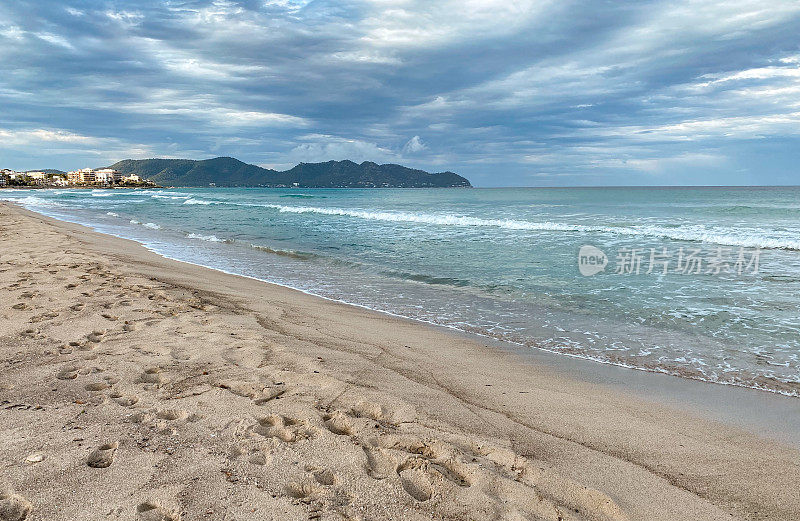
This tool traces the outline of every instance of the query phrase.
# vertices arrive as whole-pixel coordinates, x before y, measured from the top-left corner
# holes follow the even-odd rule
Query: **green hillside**
[[[164,186],[208,186],[212,183],[218,186],[243,186],[288,187],[295,186],[311,188],[366,187],[399,187],[412,188],[435,187],[471,187],[468,180],[452,172],[431,173],[394,164],[379,165],[373,162],[331,161],[320,163],[302,163],[287,171],[277,171],[245,163],[229,156],[205,160],[169,159],[123,160],[110,166],[126,175],[135,174]]]

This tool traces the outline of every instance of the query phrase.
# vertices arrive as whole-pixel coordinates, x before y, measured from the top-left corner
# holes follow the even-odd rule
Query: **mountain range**
[[[211,186],[268,187],[339,188],[372,188],[376,187],[399,188],[456,187],[471,187],[470,181],[452,172],[431,173],[394,164],[378,164],[366,161],[359,164],[348,160],[317,163],[301,163],[289,170],[279,171],[248,164],[231,157],[218,157],[205,160],[169,159],[122,160],[110,166],[126,175],[135,174],[163,186],[204,187]]]

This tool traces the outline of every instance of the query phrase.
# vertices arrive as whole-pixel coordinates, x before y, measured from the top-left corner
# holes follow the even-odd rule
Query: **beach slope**
[[[433,327],[310,296],[292,290],[159,257],[139,245],[3,204],[0,214],[0,519],[83,520],[425,520],[783,520],[800,519],[800,453],[791,447],[596,385],[567,379],[523,360],[519,355]]]

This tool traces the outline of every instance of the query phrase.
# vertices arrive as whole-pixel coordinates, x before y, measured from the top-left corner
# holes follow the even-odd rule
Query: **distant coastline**
[[[255,187],[278,188],[434,188],[471,187],[469,180],[451,171],[432,173],[395,164],[381,164],[365,161],[359,164],[349,160],[318,163],[301,163],[289,170],[279,171],[248,164],[231,157],[219,157],[205,160],[168,159],[123,160],[108,167],[125,175],[135,175],[160,185],[180,187]]]
[[[432,173],[395,164],[381,164],[365,161],[359,164],[348,160],[317,163],[301,163],[287,171],[277,171],[246,163],[232,157],[218,157],[206,160],[166,159],[122,160],[110,166],[101,168],[85,168],[68,172],[53,169],[19,172],[8,169],[0,170],[0,188],[8,186],[52,188],[79,187],[101,188],[118,187],[150,188],[175,187],[248,187],[285,188],[472,188],[470,181],[456,173],[448,171]]]

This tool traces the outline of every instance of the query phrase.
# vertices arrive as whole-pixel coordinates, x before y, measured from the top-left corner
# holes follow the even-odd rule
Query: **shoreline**
[[[630,365],[602,359],[583,354],[563,352],[531,344],[498,338],[485,334],[427,320],[405,316],[398,313],[319,294],[300,288],[285,284],[181,259],[161,253],[141,242],[118,235],[94,230],[88,225],[49,216],[32,211],[32,212],[61,222],[65,222],[86,228],[92,232],[134,242],[163,259],[217,272],[227,275],[243,278],[297,292],[333,303],[349,306],[443,331],[448,334],[458,335],[475,342],[495,345],[497,348],[517,353],[524,359],[540,360],[547,356],[547,364],[559,370],[581,365],[579,381],[594,381],[593,373],[602,372],[595,365],[606,366],[623,374],[632,371],[664,377],[670,380],[678,380],[672,386],[658,385],[657,388],[675,387],[687,380],[703,386],[728,387],[761,394],[773,395],[790,400],[797,400],[796,406],[789,409],[800,413],[800,396],[771,388],[746,385],[734,382],[717,381],[661,370]],[[800,445],[800,416],[791,432],[776,433],[785,439],[790,439]],[[562,358],[572,359],[574,363],[562,362]],[[618,383],[625,378],[612,378]],[[741,419],[726,415],[731,420]],[[756,425],[755,421],[746,424]],[[611,381],[604,379],[600,383]],[[745,424],[737,422],[737,426]]]
[[[222,390],[240,387],[206,383],[199,407],[210,420],[235,413],[240,419],[266,413],[289,415],[288,409],[309,411],[307,401],[326,404],[321,418],[281,425],[289,432],[302,422],[311,434],[302,443],[307,457],[325,456],[347,436],[358,443],[356,466],[334,461],[341,485],[372,519],[402,519],[445,515],[448,502],[462,501],[485,513],[512,503],[521,516],[535,507],[511,491],[496,502],[477,493],[517,487],[504,482],[502,464],[490,455],[503,449],[542,466],[542,471],[522,470],[534,491],[556,508],[578,510],[581,519],[731,519],[789,519],[800,511],[793,487],[799,477],[797,450],[718,422],[712,413],[665,406],[634,390],[643,384],[615,380],[648,380],[609,374],[588,378],[573,364],[512,349],[498,349],[463,333],[314,296],[297,290],[165,258],[139,244],[1,203],[0,215],[19,224],[14,232],[4,227],[4,240],[12,254],[0,255],[0,261],[27,262],[3,272],[24,274],[46,261],[70,264],[72,255],[86,259],[86,281],[95,284],[72,322],[70,313],[30,322],[43,314],[1,308],[6,317],[0,335],[11,340],[4,357],[30,359],[34,351],[19,348],[59,334],[47,322],[60,322],[67,329],[103,320],[94,295],[107,291],[146,315],[129,321],[140,325],[132,331],[108,332],[96,348],[59,353],[58,364],[104,360],[112,367],[144,345],[153,353],[136,365],[186,352],[188,360],[165,363],[159,373],[184,382],[195,361],[211,375],[237,373],[237,379],[258,374],[262,367],[251,363],[265,341],[275,352],[264,361],[280,374],[281,383],[305,389],[256,406],[247,395]],[[449,458],[412,456],[409,468],[376,481],[363,473],[363,456],[398,450],[396,445],[368,448],[373,440],[353,425],[375,416],[377,440],[416,435],[427,448],[447,443]],[[1,434],[3,459],[20,462],[42,432],[56,436],[63,417],[84,405],[55,398],[61,412],[45,407],[57,421],[30,424],[29,411],[2,411],[13,421]],[[42,399],[54,360],[36,360],[31,364],[5,366],[9,382],[36,384],[0,389],[0,397]],[[52,474],[34,475],[44,464],[13,463],[7,471],[15,489],[41,510],[46,486],[70,487],[69,479],[52,484]],[[130,424],[108,397],[93,406],[82,428],[96,432],[104,419],[116,427],[133,476],[144,472],[133,445],[123,440]],[[41,295],[32,297],[46,314],[71,298],[41,275],[22,279]],[[160,387],[143,387],[119,367],[120,381],[110,386],[138,390],[140,404],[130,405],[146,417],[145,401],[157,409],[165,400]],[[277,501],[293,512],[286,519],[298,517],[307,505],[283,484],[270,485],[271,477],[259,475],[273,492],[258,501]],[[281,462],[295,445],[284,440],[293,436],[269,436],[272,473],[284,479],[293,465]],[[244,345],[211,358],[211,352],[232,338],[219,332],[234,322]],[[317,483],[309,495],[331,513],[342,514],[322,489],[335,486]],[[173,427],[153,412],[152,427],[188,432],[203,427],[205,419]],[[471,484],[448,485],[446,461],[457,461]],[[175,496],[163,503],[177,502],[192,520],[200,498]],[[204,468],[204,461],[184,452],[177,456],[161,452],[158,461],[185,461]],[[398,506],[395,513],[376,510],[363,490]],[[90,484],[83,493],[133,508],[111,492],[98,491]],[[476,443],[498,449],[473,451],[480,468],[471,468],[466,447]],[[371,396],[371,413],[349,415],[342,411],[357,410],[362,397]],[[152,298],[137,298],[133,289],[147,281]],[[179,306],[178,293],[210,304]],[[733,387],[693,382],[717,388],[715,401]],[[217,325],[206,335],[198,334],[204,319]],[[596,490],[598,495],[579,494],[576,483]],[[214,443],[198,435],[190,443],[203,447]],[[135,286],[114,286],[116,279],[136,279]],[[232,496],[251,498],[255,490],[238,490]],[[95,517],[77,514],[86,506],[74,505],[73,515],[84,520]],[[31,322],[43,339],[28,338]],[[257,421],[254,433],[275,427]],[[243,462],[239,474],[258,473]],[[797,400],[759,391],[751,392],[783,400]],[[28,242],[31,236],[47,236],[51,241]],[[79,480],[86,466],[73,465]],[[163,323],[174,321],[175,329],[159,329]],[[77,384],[77,378],[60,381],[59,385]],[[104,298],[109,309],[116,310],[115,301]],[[515,520],[511,509],[498,514]]]
[[[559,375],[584,383],[593,383],[679,410],[689,410],[702,417],[708,417],[734,427],[742,428],[755,435],[768,438],[800,448],[800,397],[777,390],[734,383],[708,380],[674,373],[622,364],[595,358],[587,355],[560,352],[542,347],[500,339],[487,335],[367,306],[317,294],[304,289],[177,258],[163,254],[138,241],[117,235],[93,230],[89,225],[55,218],[24,209],[38,215],[82,227],[92,232],[133,243],[166,260],[216,272],[233,277],[247,279],[336,304],[351,307],[438,330],[444,334],[464,338],[473,343],[478,343],[518,355],[521,362],[547,367]],[[741,407],[741,403],[752,404],[751,408]]]
[[[778,379],[772,381],[772,387],[765,384],[707,378],[703,375],[684,370],[632,365],[632,364],[603,357],[595,354],[564,351],[544,346],[535,341],[518,341],[451,325],[439,323],[421,318],[410,317],[384,309],[324,295],[299,287],[224,269],[212,265],[190,261],[170,255],[147,243],[118,234],[99,230],[97,225],[65,217],[56,217],[41,211],[27,209],[19,205],[26,210],[59,221],[79,225],[98,233],[125,240],[130,240],[165,259],[172,260],[234,276],[242,277],[300,292],[313,297],[356,307],[398,318],[410,320],[419,323],[474,337],[477,341],[493,343],[515,350],[534,350],[554,355],[589,362],[588,372],[591,373],[591,363],[652,374],[672,377],[711,385],[753,390],[790,398],[800,398],[797,390],[787,390],[785,382]],[[790,439],[794,442],[800,440],[800,422],[792,425],[791,432],[777,432],[782,440]],[[756,425],[758,422],[750,421],[745,424]],[[15,204],[12,200],[7,202]]]

